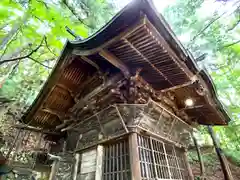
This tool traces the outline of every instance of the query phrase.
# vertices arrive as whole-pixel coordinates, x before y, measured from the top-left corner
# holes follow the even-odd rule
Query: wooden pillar
[[[97,148],[96,163],[96,167],[95,180],[100,180],[102,179],[102,175],[103,159],[103,153],[104,149],[102,145],[98,145]]]
[[[59,167],[60,161],[59,159],[55,159],[52,166],[50,175],[49,180],[56,180],[56,175],[58,171]]]
[[[133,133],[129,135],[129,153],[131,169],[131,179],[134,180],[140,180],[141,178],[141,173],[140,166],[139,155],[137,139],[137,133]]]
[[[233,179],[230,168],[229,167],[227,160],[222,151],[220,147],[219,148],[219,143],[217,142],[216,137],[212,128],[212,126],[208,126],[208,130],[213,142],[215,149],[216,152],[218,157],[223,171],[224,177],[225,180],[233,180]]]
[[[194,175],[193,175],[191,167],[188,160],[187,151],[188,150],[184,149],[184,159],[186,166],[186,167],[188,171],[188,175],[190,180],[194,180]]]
[[[201,177],[205,178],[205,169],[201,154],[200,148],[198,144],[197,140],[193,133],[192,134],[192,138],[197,151],[197,153],[200,164]]]
[[[77,180],[77,178],[79,170],[80,156],[79,152],[78,154],[77,152],[75,155],[75,164],[73,174],[73,180]]]

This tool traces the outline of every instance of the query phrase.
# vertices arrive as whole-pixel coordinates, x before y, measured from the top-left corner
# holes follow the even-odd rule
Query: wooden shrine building
[[[135,0],[118,13],[109,23],[95,34],[87,39],[67,42],[57,63],[52,73],[33,104],[22,119],[28,126],[40,128],[45,135],[45,139],[56,141],[50,147],[50,153],[57,155],[63,151],[72,157],[72,180],[145,180],[176,179],[188,180],[193,178],[186,156],[186,152],[189,142],[192,129],[200,124],[205,125],[227,125],[230,118],[217,98],[212,80],[204,70],[200,70],[191,55],[183,47],[165,20],[155,9],[151,1],[145,0]],[[52,167],[56,170],[50,175],[52,180],[57,173],[58,169],[57,163]]]

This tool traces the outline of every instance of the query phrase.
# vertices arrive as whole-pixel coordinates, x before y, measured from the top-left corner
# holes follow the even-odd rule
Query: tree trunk
[[[201,154],[201,151],[196,138],[192,132],[192,138],[194,142],[195,147],[196,147],[198,157],[200,164],[201,176],[204,177],[205,177],[205,169]]]
[[[25,24],[27,20],[28,16],[28,12],[26,12],[22,18],[18,18],[16,21],[17,23],[13,26],[11,30],[0,42],[0,50],[3,50],[8,43],[17,32],[21,26]]]
[[[219,143],[217,142],[216,137],[212,128],[212,126],[208,126],[208,130],[213,142],[218,157],[223,171],[224,177],[225,180],[233,180],[233,175],[232,177],[231,171],[228,164],[227,160],[222,151],[220,147],[219,148]]]

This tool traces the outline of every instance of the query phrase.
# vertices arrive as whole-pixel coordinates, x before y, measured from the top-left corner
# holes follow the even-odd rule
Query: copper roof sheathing
[[[62,54],[55,68],[36,100],[23,119],[25,123],[31,124],[49,129],[53,129],[64,121],[69,114],[72,107],[75,106],[76,102],[81,104],[82,99],[85,97],[107,79],[121,72],[126,76],[131,75],[135,75],[138,70],[142,79],[152,86],[156,92],[171,90],[175,95],[179,103],[179,107],[184,106],[183,101],[189,96],[195,99],[196,103],[194,108],[184,109],[188,115],[202,124],[217,124],[221,125],[225,124],[229,121],[229,117],[216,96],[215,89],[210,77],[205,72],[198,69],[194,59],[185,50],[161,15],[156,12],[151,1],[147,0],[135,0],[120,12],[104,27],[95,34],[87,39],[80,41],[67,42]],[[195,75],[199,81],[208,91],[203,95],[196,93],[196,89],[192,85],[192,79]],[[111,94],[108,89],[102,92],[109,93],[107,98],[111,99]],[[102,97],[97,97],[100,101]]]

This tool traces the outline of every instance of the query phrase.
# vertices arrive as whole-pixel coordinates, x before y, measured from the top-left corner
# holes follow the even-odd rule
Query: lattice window
[[[116,143],[105,146],[104,154],[103,171],[103,180],[130,180],[131,178],[130,170],[129,153],[129,148],[128,141],[127,139],[125,140],[119,141]]]
[[[153,139],[149,137],[146,137],[138,135],[139,157],[140,161],[141,173],[142,180],[146,180],[167,179],[173,179],[177,180],[179,179],[184,180],[188,180],[188,173],[185,162],[184,157],[183,151],[180,149],[172,145],[164,143],[158,140]]]

